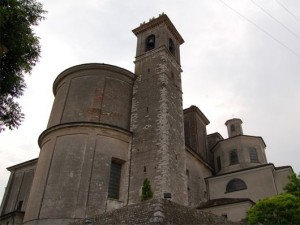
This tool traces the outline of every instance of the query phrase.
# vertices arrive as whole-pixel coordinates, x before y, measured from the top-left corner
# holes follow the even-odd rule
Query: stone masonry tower
[[[187,191],[185,170],[185,153],[182,100],[180,56],[179,47],[184,41],[172,23],[166,15],[162,14],[158,18],[152,19],[147,23],[143,23],[137,28],[132,31],[137,37],[137,46],[135,66],[135,73],[137,77],[134,84],[132,108],[131,131],[133,132],[130,176],[129,193],[129,204],[139,202],[141,198],[141,193],[143,182],[145,178],[149,178],[154,194],[154,198],[163,198],[171,194],[171,200],[185,205],[187,204]]]

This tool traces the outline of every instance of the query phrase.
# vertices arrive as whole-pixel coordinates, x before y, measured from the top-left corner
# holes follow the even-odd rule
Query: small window
[[[226,192],[231,192],[247,189],[246,183],[243,180],[239,179],[231,179],[233,180],[229,181],[226,187]]]
[[[16,208],[16,211],[21,211],[23,203],[23,201],[19,201]]]
[[[108,197],[111,198],[115,199],[119,199],[120,180],[121,176],[121,171],[122,165],[118,162],[112,161],[111,164],[110,176],[108,192]]]
[[[235,127],[233,123],[230,127],[232,133],[233,132],[235,131]]]
[[[237,151],[238,150],[232,150],[230,153],[230,165],[238,164],[239,162]]]
[[[146,39],[146,46],[145,51],[148,51],[155,48],[155,35],[151,34],[153,35],[149,35]]]
[[[250,148],[249,150],[250,162],[254,163],[258,163],[259,162],[258,159],[257,150],[254,148]]]
[[[170,38],[169,39],[169,50],[173,55],[175,52],[175,48],[173,40]]]
[[[219,155],[217,158],[217,170],[220,171],[221,169],[221,160]]]

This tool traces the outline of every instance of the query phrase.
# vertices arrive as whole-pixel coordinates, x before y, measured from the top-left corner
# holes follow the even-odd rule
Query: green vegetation
[[[270,197],[263,199],[258,202],[247,212],[247,216],[246,220],[248,225],[254,225],[258,224],[269,225],[293,225],[300,224],[300,178],[294,174],[288,178],[290,178],[290,182],[284,187],[285,193],[276,196]]]
[[[151,187],[150,181],[146,178],[145,179],[143,183],[142,191],[142,195],[141,200],[144,201],[152,198],[153,197],[153,193]]]
[[[26,86],[24,79],[24,74],[28,72],[29,74],[38,61],[40,54],[39,38],[33,33],[32,26],[38,25],[38,22],[45,18],[42,15],[47,12],[42,9],[42,5],[34,0],[0,0],[0,31],[1,35],[0,50],[0,132],[4,130],[6,126],[10,129],[17,128],[21,123],[25,115],[21,112],[21,108],[15,99],[23,95],[23,91]]]
[[[285,192],[288,193],[289,193],[299,198],[300,198],[300,175],[297,176],[296,174],[293,174],[289,177],[290,181],[284,188]]]

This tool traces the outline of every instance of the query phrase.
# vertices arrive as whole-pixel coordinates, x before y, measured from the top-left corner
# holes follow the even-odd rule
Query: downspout
[[[272,170],[273,178],[274,187],[276,192],[276,195],[278,195],[278,191],[275,179],[275,173],[274,175],[275,169],[274,165],[271,166],[273,166]]]
[[[132,134],[129,145],[129,148],[130,152],[129,150],[130,155],[129,156],[129,167],[128,171],[129,169],[128,174],[128,183],[127,198],[127,206],[129,203],[129,195],[131,175],[131,170],[132,154],[132,142],[133,134]]]
[[[205,179],[206,187],[207,201],[210,200],[210,194],[209,187],[209,183],[206,177]]]

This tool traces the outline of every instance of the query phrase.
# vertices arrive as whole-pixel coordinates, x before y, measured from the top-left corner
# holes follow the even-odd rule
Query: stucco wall
[[[31,160],[21,164],[9,168],[7,169],[11,172],[8,184],[5,191],[2,202],[0,215],[8,214],[14,211],[25,211],[26,209],[29,194],[37,162],[37,159]]]
[[[62,72],[55,81],[53,87],[55,98],[48,124],[48,128],[60,124],[75,122],[93,122],[112,125],[120,127],[124,129],[129,129],[130,121],[130,115],[132,95],[132,88],[135,75],[124,69],[115,66],[104,64],[95,64],[85,64],[72,67]]]
[[[36,224],[37,220],[41,224],[64,224],[75,218],[84,218],[88,215],[102,212],[123,205],[127,198],[129,165],[129,147],[131,139],[131,133],[129,132],[131,113],[132,89],[135,75],[124,69],[112,65],[92,63],[72,67],[62,72],[55,81],[53,87],[55,98],[48,125],[48,129],[42,133],[39,139],[40,151],[39,159],[24,219],[25,224]],[[121,165],[121,184],[118,199],[107,201],[111,162],[117,160]]]
[[[208,195],[204,178],[212,175],[212,171],[207,167],[209,166],[205,166],[203,161],[192,152],[188,150],[186,150],[186,172],[188,187],[188,198],[189,206],[193,207],[197,206],[202,202],[207,200]]]
[[[273,173],[274,168],[273,165],[266,165],[266,166],[258,168],[251,169],[243,171],[230,173],[225,175],[207,178],[208,186],[209,184],[210,199],[224,198],[248,198],[255,202],[256,202],[262,198],[269,196],[272,196],[278,194],[275,184]],[[226,187],[229,181],[235,178],[237,178],[242,180],[247,184],[247,189],[226,193]]]
[[[217,144],[213,150],[214,154],[214,161],[217,166],[217,157],[219,156],[221,160],[221,170],[216,172],[219,174],[225,173],[237,170],[255,166],[267,163],[265,152],[265,145],[263,141],[260,137],[248,136],[244,135],[242,136],[238,136],[221,141]],[[230,152],[235,149],[237,151],[239,162],[233,165],[230,164]],[[249,148],[254,148],[257,150],[258,162],[250,162]]]
[[[289,181],[289,176],[294,173],[293,172],[292,168],[288,166],[289,167],[283,167],[285,168],[278,169],[274,171],[274,175],[276,186],[278,193],[280,193],[284,192],[283,188],[285,187],[290,180]]]
[[[248,210],[252,205],[250,202],[242,202],[240,203],[230,204],[212,207],[210,208],[204,209],[201,211],[210,212],[219,216],[227,216],[227,219],[232,221],[234,222],[238,222],[246,218],[246,213]]]
[[[125,186],[128,182],[125,177],[128,177],[128,153],[130,134],[119,130],[108,127],[98,125],[88,127],[84,123],[83,126],[60,127],[43,134],[41,145],[41,150],[39,159],[28,205],[24,220],[26,224],[36,223],[30,221],[46,219],[50,224],[52,219],[57,223],[65,218],[83,218],[87,215],[102,212],[106,210],[106,204],[110,171],[110,166],[112,159],[118,159],[123,161],[122,175],[122,184],[120,196],[121,205],[126,201],[126,190]]]

